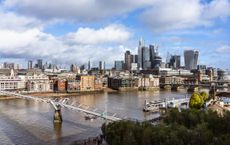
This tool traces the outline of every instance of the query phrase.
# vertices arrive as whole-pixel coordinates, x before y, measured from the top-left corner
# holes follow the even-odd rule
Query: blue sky
[[[39,58],[65,66],[72,63],[80,64],[86,64],[89,59],[97,65],[99,61],[106,61],[108,67],[113,66],[114,60],[119,60],[123,59],[124,51],[128,49],[137,54],[138,39],[143,36],[146,45],[153,44],[158,44],[160,53],[165,60],[168,52],[174,54],[179,54],[183,56],[184,49],[196,49],[200,51],[199,63],[220,68],[229,69],[230,65],[228,61],[230,58],[230,0],[162,0],[115,0],[50,0],[47,4],[47,0],[32,1],[24,0],[1,0],[0,7],[0,44],[0,50],[1,62],[8,61],[23,63],[30,59],[35,60]]]

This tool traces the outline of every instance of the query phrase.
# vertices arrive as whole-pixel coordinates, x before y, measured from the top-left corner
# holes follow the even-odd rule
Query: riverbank
[[[7,100],[16,99],[16,97],[12,96],[0,95],[0,100]]]
[[[97,94],[105,92],[103,91],[90,91],[88,92],[43,92],[45,93],[41,92],[27,93],[25,93],[25,94],[37,97],[61,97],[72,96],[76,96],[88,94]]]
[[[113,90],[109,88],[105,88],[105,89],[98,91],[93,91],[77,92],[27,92],[29,93],[25,92],[23,94],[32,96],[37,97],[61,97],[74,96],[78,96],[88,94],[99,94],[105,92],[109,93],[118,92],[117,90]],[[0,95],[0,100],[16,99],[17,97],[12,96]]]

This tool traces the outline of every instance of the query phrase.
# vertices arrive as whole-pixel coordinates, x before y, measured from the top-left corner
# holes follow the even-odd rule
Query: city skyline
[[[0,14],[4,19],[1,20],[0,31],[0,52],[1,62],[21,62],[25,68],[27,65],[27,61],[32,59],[34,60],[38,59],[49,60],[63,65],[75,63],[80,64],[87,64],[89,59],[96,64],[100,61],[105,61],[107,66],[114,66],[114,60],[123,60],[124,54],[126,50],[130,50],[132,54],[137,54],[138,50],[138,42],[141,36],[145,39],[146,46],[153,44],[159,45],[159,50],[164,62],[168,52],[182,56],[181,60],[184,60],[183,55],[184,50],[189,49],[195,49],[199,51],[199,64],[226,69],[230,69],[230,64],[226,60],[230,59],[230,27],[229,29],[230,21],[230,0],[193,0],[189,1],[183,0],[174,1],[170,0],[160,1],[161,0],[127,1],[106,1],[102,0],[94,1],[86,1],[76,2],[71,0],[67,1],[61,1],[55,4],[46,2],[45,0],[36,1],[16,0],[0,0]]]

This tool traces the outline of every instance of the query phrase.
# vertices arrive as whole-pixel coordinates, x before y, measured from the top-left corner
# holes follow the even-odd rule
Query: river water
[[[50,104],[38,102],[30,100],[16,99],[11,100],[0,100],[0,144],[36,144],[55,144],[60,145],[65,144],[69,144],[76,140],[85,139],[89,137],[94,137],[100,133],[100,126],[107,120],[101,119],[89,120],[85,120],[84,114],[65,109],[62,109],[62,113],[63,121],[62,125],[53,125],[53,118],[54,110]],[[176,98],[185,97],[186,93],[185,91],[175,92],[168,91],[164,91],[152,92],[144,91],[142,92],[124,92],[106,93],[108,92],[101,93],[89,94],[85,94],[73,97],[69,97],[71,102],[77,102],[103,110],[110,112],[116,113],[120,116],[126,116],[126,117],[140,120],[144,120],[152,118],[155,114],[147,114],[142,112],[143,105],[145,100],[156,100],[168,98]]]

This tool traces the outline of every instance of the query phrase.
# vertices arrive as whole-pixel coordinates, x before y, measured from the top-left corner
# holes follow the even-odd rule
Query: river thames
[[[55,144],[59,145],[72,143],[74,141],[91,137],[97,136],[100,132],[100,127],[106,120],[98,118],[94,120],[85,120],[85,114],[68,110],[63,108],[62,111],[63,122],[61,126],[53,124],[53,119],[54,109],[50,104],[46,103],[37,102],[30,100],[15,99],[11,100],[0,100],[0,144]],[[157,114],[147,114],[142,112],[143,105],[145,100],[156,100],[168,98],[179,98],[184,97],[188,93],[184,91],[174,92],[168,91],[164,91],[152,92],[145,91],[141,92],[119,92],[107,93],[107,92],[91,94],[85,94],[73,97],[69,97],[71,102],[76,102],[100,109],[105,110],[109,112],[116,113],[120,116],[125,116],[129,118],[140,120],[145,120],[155,117],[153,116]]]

